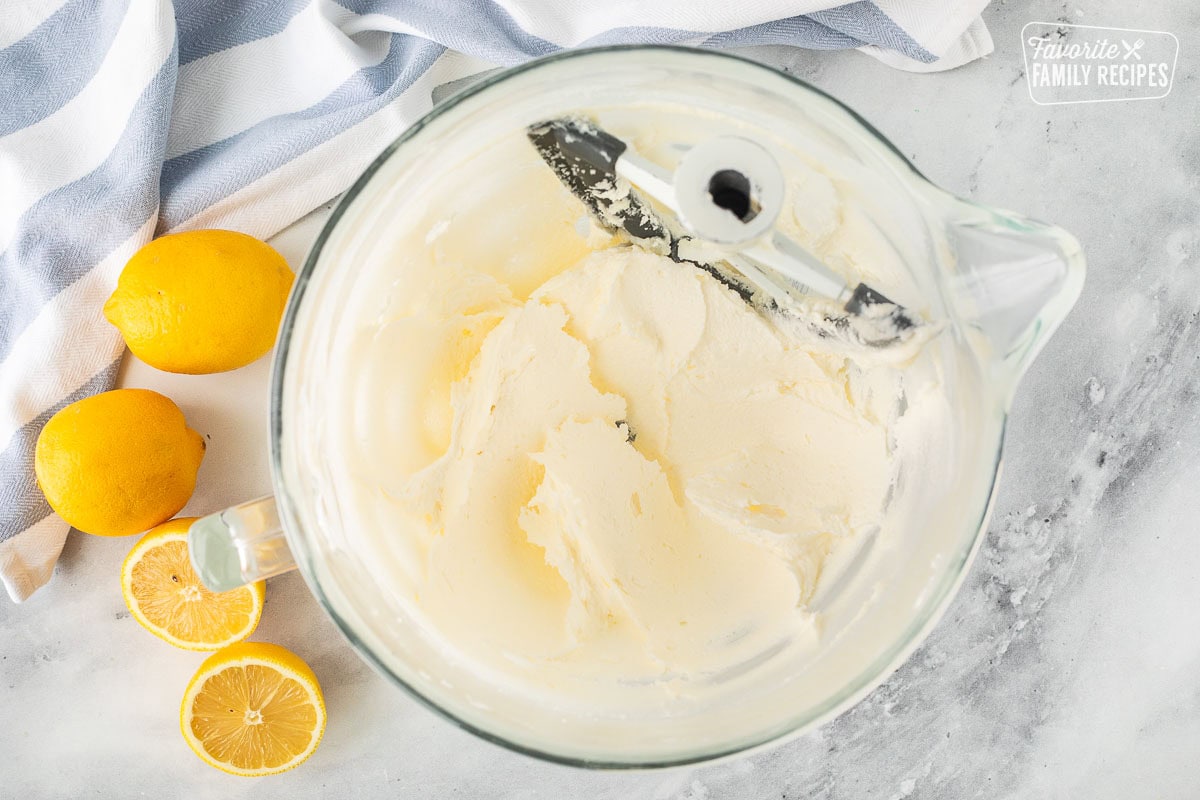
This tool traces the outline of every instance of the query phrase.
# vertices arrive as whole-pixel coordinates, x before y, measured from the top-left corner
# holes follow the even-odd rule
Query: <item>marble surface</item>
[[[119,595],[118,567],[131,542],[72,534],[52,583],[23,605],[0,604],[0,797],[445,797],[717,800],[721,798],[1192,798],[1200,796],[1200,538],[1200,456],[1200,148],[1196,53],[1200,6],[1182,2],[1136,11],[1115,0],[1063,4],[1008,1],[985,12],[998,48],[992,57],[947,74],[915,75],[893,71],[860,54],[761,49],[751,53],[843,98],[883,131],[934,181],[964,196],[1057,222],[1080,237],[1089,259],[1089,279],[1078,306],[1028,374],[1015,400],[1001,488],[982,552],[946,617],[910,660],[863,703],[817,731],[774,749],[714,766],[607,775],[540,763],[477,740],[418,706],[365,667],[319,610],[296,573],[270,581],[258,638],[290,646],[308,660],[324,684],[329,710],[328,734],[314,758],[293,773],[256,781],[223,776],[190,755],[177,730],[178,699],[201,657],[164,646],[131,621]],[[1023,23],[1046,20],[1175,31],[1183,42],[1174,90],[1165,100],[1042,108],[1029,101],[1018,37]],[[156,387],[174,397],[211,445],[189,511],[201,513],[268,491],[265,438],[267,360],[228,375],[197,377],[164,375],[128,359],[123,385]],[[319,224],[319,215],[280,235],[280,249],[297,265]]]

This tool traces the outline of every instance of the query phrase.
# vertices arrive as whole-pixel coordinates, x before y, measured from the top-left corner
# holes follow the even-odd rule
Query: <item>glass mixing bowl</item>
[[[1062,230],[955,198],[926,181],[881,134],[830,96],[771,68],[714,51],[659,47],[622,47],[566,52],[497,74],[443,102],[384,151],[339,203],[298,276],[280,336],[272,386],[270,432],[275,495],[202,519],[191,532],[192,557],[206,584],[223,588],[298,565],[314,594],[361,655],[391,681],[457,724],[489,740],[531,755],[583,766],[615,768],[683,764],[731,754],[810,729],[844,710],[878,686],[920,643],[949,603],[980,544],[999,471],[1006,415],[1018,378],[1075,301],[1083,282],[1084,262],[1077,242]],[[885,523],[834,581],[820,583],[812,605],[822,618],[822,641],[817,649],[783,649],[716,676],[689,703],[639,705],[637,692],[607,707],[565,710],[504,688],[446,651],[405,612],[376,567],[385,555],[366,546],[344,511],[354,498],[326,468],[326,455],[346,437],[384,434],[349,427],[329,411],[328,397],[362,377],[339,359],[338,338],[359,322],[345,309],[361,306],[363,270],[383,263],[405,270],[415,233],[507,253],[516,272],[547,235],[544,212],[513,188],[542,166],[513,158],[508,145],[528,124],[577,111],[598,112],[615,131],[652,150],[662,129],[692,141],[732,128],[769,143],[779,152],[816,163],[835,174],[839,191],[854,192],[891,267],[877,288],[942,327],[903,371],[914,381],[937,381],[947,402],[897,477]],[[403,526],[403,521],[379,519],[379,526]]]

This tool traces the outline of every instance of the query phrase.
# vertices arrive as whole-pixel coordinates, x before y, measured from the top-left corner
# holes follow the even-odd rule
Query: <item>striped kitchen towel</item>
[[[787,44],[819,49],[859,48],[895,67],[918,70],[951,68],[987,53],[992,44],[978,15],[988,0],[881,0],[843,4],[826,0],[607,0],[603,3],[551,0],[168,0],[5,0],[0,6],[0,574],[12,598],[22,600],[48,580],[67,534],[66,524],[51,512],[36,486],[32,468],[34,444],[44,422],[63,405],[112,387],[124,346],[100,310],[127,258],[157,233],[218,226],[266,238],[347,188],[380,150],[430,107],[433,88],[494,65],[509,65],[567,47],[636,42],[729,46]]]

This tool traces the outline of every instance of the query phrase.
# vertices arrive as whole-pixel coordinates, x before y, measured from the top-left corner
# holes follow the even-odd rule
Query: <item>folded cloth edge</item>
[[[56,514],[52,513],[21,533],[0,543],[0,579],[11,599],[18,603],[26,600],[39,588],[49,581],[68,536],[69,525]]]

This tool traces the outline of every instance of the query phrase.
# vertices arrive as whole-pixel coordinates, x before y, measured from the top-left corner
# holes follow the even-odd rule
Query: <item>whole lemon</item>
[[[235,369],[251,363],[271,350],[294,276],[283,257],[266,243],[245,234],[222,230],[202,230],[166,235],[145,245],[126,264],[115,290],[104,306],[105,317],[120,330],[129,349],[143,361],[166,372],[204,374]]]
[[[201,434],[187,427],[184,416],[174,402],[157,392],[141,389],[120,389],[89,397],[66,406],[49,419],[39,435],[35,450],[35,471],[38,484],[52,508],[73,527],[95,535],[116,536],[140,533],[172,517],[186,504],[194,489],[197,473],[206,448]]]

